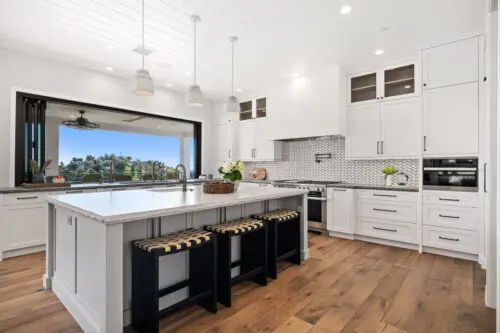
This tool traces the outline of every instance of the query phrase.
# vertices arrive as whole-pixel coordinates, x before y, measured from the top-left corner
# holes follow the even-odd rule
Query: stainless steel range
[[[308,224],[309,230],[321,232],[325,232],[327,227],[327,186],[331,184],[339,184],[339,181],[321,181],[299,180],[284,180],[273,182],[274,187],[308,189]]]

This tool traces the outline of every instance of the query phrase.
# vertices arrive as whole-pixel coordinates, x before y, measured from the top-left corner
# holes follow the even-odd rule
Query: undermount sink
[[[182,186],[175,186],[175,187],[157,188],[155,188],[147,190],[147,191],[156,192],[178,192],[182,191]],[[189,187],[188,186],[187,191],[190,192],[194,191],[195,188],[193,187]]]

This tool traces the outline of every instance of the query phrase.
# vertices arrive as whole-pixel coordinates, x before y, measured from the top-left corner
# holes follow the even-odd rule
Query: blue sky
[[[80,157],[84,158],[86,155],[101,156],[107,153],[112,154],[130,156],[134,159],[147,160],[158,160],[163,162],[170,166],[178,165],[180,156],[179,142],[179,138],[153,135],[121,132],[102,130],[92,130],[90,131],[74,129],[63,126],[59,126],[59,161],[67,163],[74,157]]]

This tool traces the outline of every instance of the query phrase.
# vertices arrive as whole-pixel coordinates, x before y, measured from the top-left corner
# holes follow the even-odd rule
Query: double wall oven
[[[274,186],[278,187],[295,188],[304,189],[308,190],[308,226],[309,230],[321,232],[325,232],[327,227],[327,186],[331,184],[338,184],[341,182],[335,181],[319,181],[297,180],[286,180],[282,181],[278,181],[274,182]]]

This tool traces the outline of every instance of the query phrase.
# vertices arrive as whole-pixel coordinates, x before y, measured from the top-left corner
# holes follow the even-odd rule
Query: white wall
[[[167,90],[156,89],[154,97],[143,97],[135,96],[132,92],[132,81],[70,65],[5,49],[0,49],[0,143],[0,186],[13,186],[13,159],[13,133],[11,133],[12,93],[14,87],[31,92],[90,103],[121,108],[153,114],[168,116],[203,122],[202,145],[202,169],[213,164],[211,160],[212,138],[212,106],[208,101],[203,108],[188,108],[184,103],[184,95]]]

